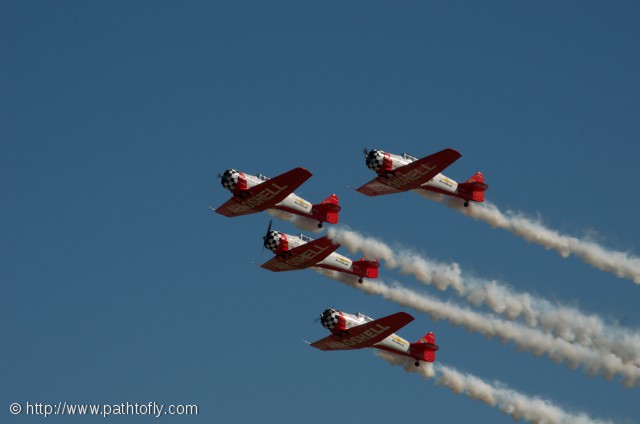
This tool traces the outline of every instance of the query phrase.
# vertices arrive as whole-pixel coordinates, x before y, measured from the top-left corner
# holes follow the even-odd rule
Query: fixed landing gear
[[[245,191],[239,191],[236,193],[234,193],[234,197],[235,197],[240,200],[244,200],[245,199],[251,195],[249,192]]]
[[[421,364],[419,363],[421,362],[417,361],[413,364],[417,367]]]
[[[363,279],[361,278],[359,278],[358,281],[359,284],[362,284],[363,283]]]
[[[338,332],[333,334],[335,337],[339,337],[339,338],[350,335],[350,332],[346,330],[339,330]]]
[[[321,222],[320,221],[317,225],[317,227],[321,229],[322,227],[323,229],[323,223]]]
[[[464,202],[464,207],[468,207],[469,206],[469,202],[467,201]]]
[[[383,177],[386,179],[390,179],[393,175],[395,178],[396,174],[394,171],[385,171],[383,175]]]

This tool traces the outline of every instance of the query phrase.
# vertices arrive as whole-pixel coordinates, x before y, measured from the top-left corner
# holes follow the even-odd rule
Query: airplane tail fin
[[[339,205],[338,198],[335,194],[333,194],[325,199],[322,203],[313,205],[312,209],[314,214],[319,220],[332,224],[338,224],[338,219],[339,211],[341,210],[341,206]]]
[[[378,278],[378,269],[380,265],[377,260],[370,260],[363,256],[360,260],[353,262],[353,267],[354,271],[357,275],[369,278]]]
[[[467,192],[471,200],[478,202],[484,202],[484,191],[488,190],[488,185],[484,181],[484,177],[481,172],[477,172],[472,176],[465,182],[458,185],[458,188],[462,191]]]
[[[435,343],[435,336],[433,332],[429,332],[424,336],[416,343],[412,343],[410,346],[410,351],[416,356],[420,359],[427,362],[435,362],[435,353],[439,348]]]

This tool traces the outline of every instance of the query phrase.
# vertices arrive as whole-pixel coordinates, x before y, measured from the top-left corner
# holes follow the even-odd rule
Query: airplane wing
[[[369,322],[365,324],[348,329],[346,334],[339,336],[333,334],[310,344],[311,346],[321,350],[329,351],[338,350],[347,350],[358,349],[371,346],[380,342],[398,330],[406,325],[415,319],[409,314],[404,312],[400,312],[395,314]]]
[[[381,177],[377,177],[355,190],[366,195],[370,196],[374,196],[390,194],[401,193],[403,190],[398,190],[387,185],[381,182]]]
[[[315,265],[324,259],[337,249],[340,245],[333,242],[326,236],[299,246],[289,251],[284,252],[284,257],[277,256],[260,266],[264,268],[275,272],[286,271],[290,271],[298,269],[303,269]]]
[[[299,268],[294,267],[284,262],[278,257],[275,257],[261,265],[261,267],[269,270],[273,272],[290,271],[299,270]]]
[[[462,156],[460,153],[452,149],[445,149],[441,151],[410,163],[394,170],[395,175],[389,175],[388,178],[379,176],[357,189],[357,191],[370,196],[374,196],[397,193],[417,188],[430,180]]]
[[[250,188],[242,193],[242,195],[235,195],[222,205],[215,209],[215,212],[228,217],[234,217],[259,212],[272,207],[283,200],[313,175],[304,168],[298,167]]]

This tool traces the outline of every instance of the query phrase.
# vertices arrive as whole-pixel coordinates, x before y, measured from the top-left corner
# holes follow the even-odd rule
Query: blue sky
[[[196,403],[202,412],[179,422],[381,422],[403,418],[455,423],[477,422],[512,423],[509,415],[390,366],[370,351],[331,353],[315,351],[302,342],[327,335],[314,318],[327,306],[378,317],[406,309],[306,271],[274,274],[255,266],[271,257],[261,250],[261,237],[270,219],[265,213],[230,220],[209,211],[229,198],[215,176],[229,167],[272,176],[301,165],[315,174],[298,192],[314,203],[335,192],[342,203],[341,222],[359,231],[417,250],[438,261],[457,261],[465,271],[595,313],[633,329],[640,327],[639,286],[537,246],[413,194],[371,199],[350,190],[372,178],[362,156],[363,146],[423,156],[450,146],[464,155],[444,173],[461,181],[481,169],[490,187],[486,198],[504,210],[521,211],[566,234],[592,237],[605,246],[640,255],[636,174],[640,128],[639,5],[634,2],[358,2],[72,2],[3,1],[0,5],[0,191],[2,202],[0,316],[3,331],[1,404],[4,421],[39,422],[43,417],[9,415],[10,402],[77,403]],[[440,362],[525,393],[550,399],[564,408],[619,422],[639,422],[638,391],[549,361],[407,309],[417,319],[399,333],[412,340],[431,330],[438,336]],[[438,298],[449,297],[384,268],[381,276]],[[274,221],[275,229],[298,233],[288,222]],[[110,417],[116,422],[138,422],[141,417]]]

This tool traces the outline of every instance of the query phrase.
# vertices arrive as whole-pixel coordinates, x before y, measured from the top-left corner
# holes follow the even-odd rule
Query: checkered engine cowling
[[[370,150],[366,156],[366,164],[368,168],[373,170],[377,172],[382,169],[384,161],[384,152],[380,150]]]
[[[282,238],[282,234],[281,233],[277,231],[272,230],[267,233],[267,234],[264,241],[264,246],[268,249],[274,252],[276,252],[276,251],[280,244]]]
[[[329,330],[333,330],[339,322],[340,312],[333,308],[329,308],[324,311],[321,315],[321,324]]]
[[[234,190],[238,184],[241,177],[239,172],[233,169],[228,169],[222,174],[221,179],[221,183],[224,188],[230,191]]]

